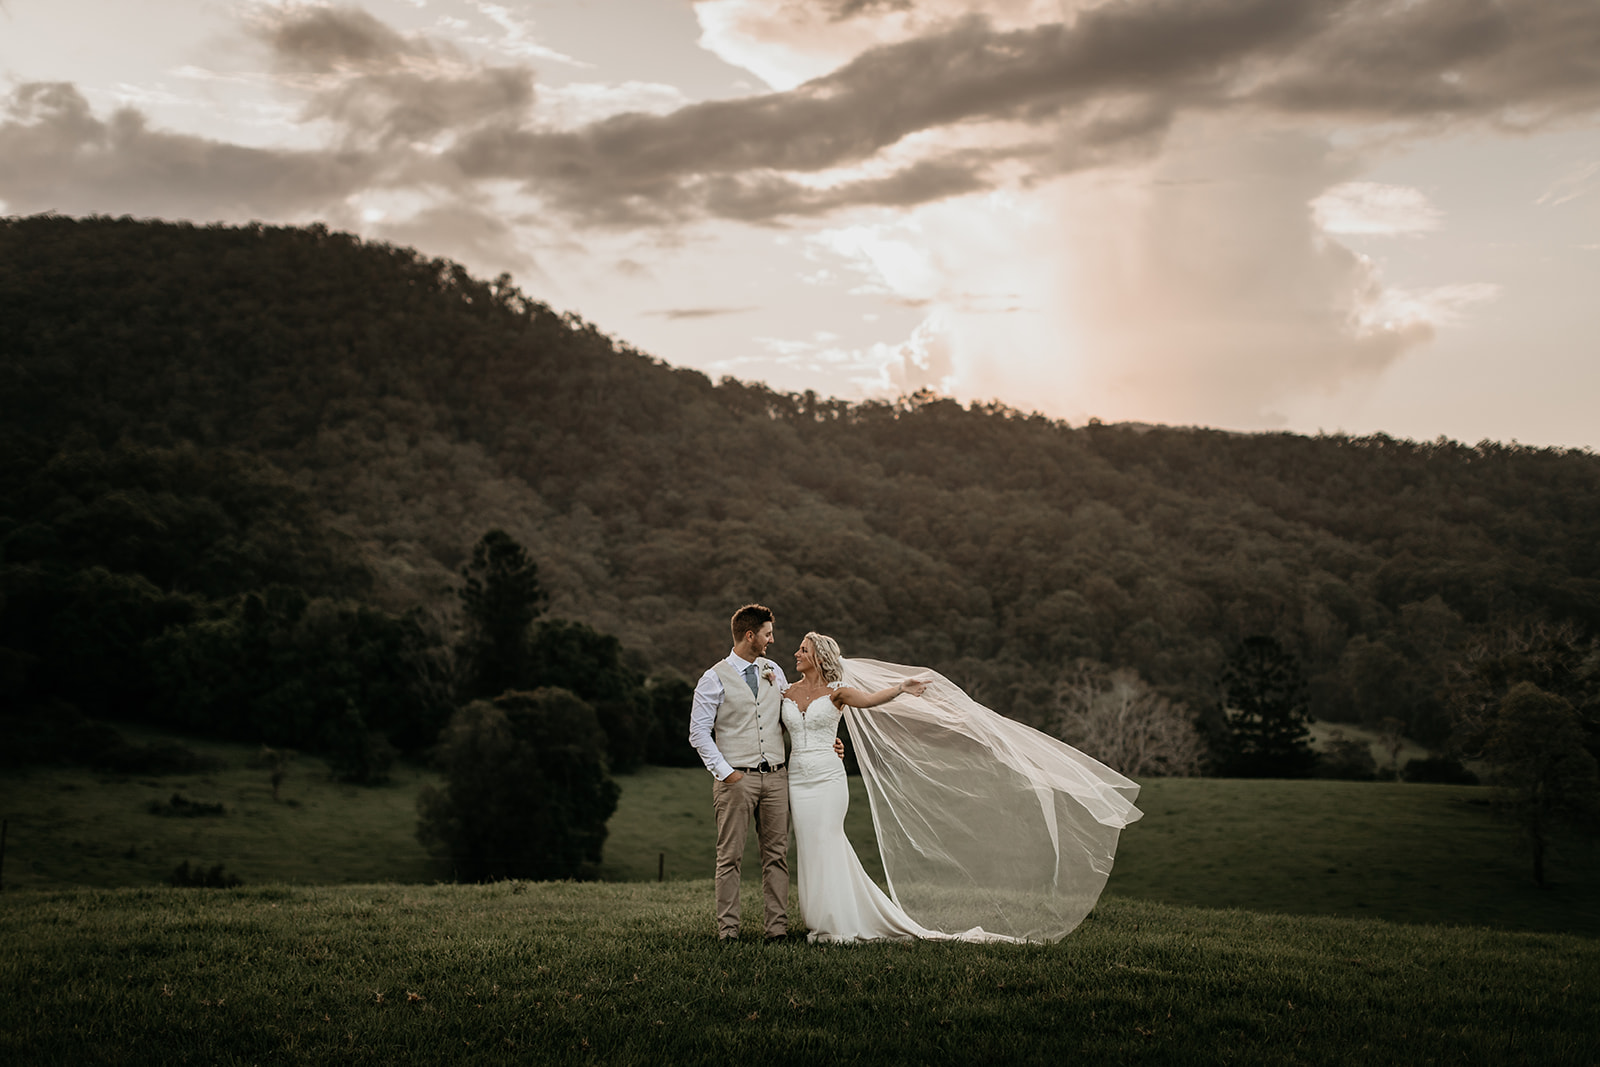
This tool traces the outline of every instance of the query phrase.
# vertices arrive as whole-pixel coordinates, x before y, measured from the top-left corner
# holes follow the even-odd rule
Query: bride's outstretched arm
[[[887,702],[904,693],[909,693],[914,696],[920,695],[929,683],[920,679],[904,679],[896,686],[869,693],[857,688],[845,686],[835,690],[832,698],[835,704],[842,708],[846,706],[865,708],[877,706]]]

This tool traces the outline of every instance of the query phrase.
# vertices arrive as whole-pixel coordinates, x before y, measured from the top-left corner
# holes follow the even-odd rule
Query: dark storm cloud
[[[1314,32],[1323,4],[1304,0],[1213,0],[1209,3],[1122,5],[1089,13],[1071,27],[1058,25],[998,33],[981,19],[968,19],[942,33],[872,50],[837,71],[786,93],[692,105],[665,116],[623,114],[568,133],[494,129],[465,139],[455,155],[465,174],[519,178],[577,208],[588,204],[594,217],[632,215],[644,199],[667,211],[703,208],[744,218],[792,213],[794,205],[811,203],[785,182],[739,183],[742,196],[701,197],[701,179],[768,171],[812,172],[858,163],[918,132],[981,120],[1010,119],[1041,123],[1110,93],[1154,100],[1138,109],[1158,128],[1170,119],[1180,90],[1187,101],[1216,96],[1227,86],[1219,71],[1271,43],[1281,48]],[[935,165],[941,181],[929,182],[927,169],[906,176],[900,191],[936,198],[982,185],[983,165],[970,159],[966,170],[949,161]],[[881,202],[893,182],[858,185],[862,199],[833,195],[828,206]],[[766,210],[748,194],[765,184],[775,196]],[[916,202],[902,194],[891,202]]]
[[[252,24],[283,84],[305,100],[300,119],[333,125],[333,146],[320,151],[254,149],[153,130],[134,109],[98,119],[73,86],[30,84],[14,90],[0,125],[0,194],[11,210],[136,211],[209,218],[322,210],[366,189],[412,189],[458,200],[480,242],[494,243],[499,222],[480,202],[482,181],[514,179],[559,214],[588,225],[658,225],[707,216],[770,224],[859,205],[907,206],[979,190],[1019,175],[1025,180],[1151,154],[1184,112],[1237,113],[1393,126],[1425,134],[1462,121],[1527,127],[1600,108],[1600,2],[1573,0],[1113,0],[1060,24],[999,31],[981,17],[948,24],[936,33],[870,50],[833,72],[786,92],[694,104],[665,115],[621,114],[569,131],[530,126],[535,89],[530,67],[474,62],[447,44],[396,31],[358,8],[302,6],[269,10]],[[826,186],[808,176],[871,162],[876,175]],[[1011,123],[1005,147],[957,147],[993,141],[966,128],[999,120]],[[886,6],[877,0],[835,0],[832,9],[841,19]],[[885,167],[884,151],[921,134],[899,169]]]
[[[329,119],[341,127],[352,144],[371,139],[384,144],[407,144],[495,122],[519,122],[534,101],[533,71],[524,65],[486,66],[471,64],[451,48],[417,37],[402,36],[365,12],[351,8],[295,7],[269,12],[256,23],[256,35],[270,48],[276,68],[288,79],[311,74],[311,95],[302,115],[307,120]]]
[[[302,114],[306,120],[329,119],[339,125],[353,141],[373,136],[381,143],[406,144],[427,141],[438,135],[523,115],[533,101],[532,73],[524,68],[489,68],[457,76],[406,71],[368,74],[348,78],[314,94]]]
[[[1041,169],[1070,169],[1150,150],[1180,111],[1256,111],[1368,122],[1530,121],[1600,106],[1600,5],[1587,0],[1420,0],[1143,0],[1100,6],[1067,23],[1000,32],[981,19],[969,19],[932,35],[868,51],[838,70],[787,92],[691,105],[665,116],[627,114],[564,133],[494,126],[462,139],[453,157],[469,176],[515,178],[589,221],[626,224],[705,213],[752,220],[828,210],[854,203],[912,203],[986,185],[991,161],[973,157],[933,164],[941,180],[862,183],[821,196],[778,176],[857,164],[914,134],[996,119],[1036,125],[1054,146],[1028,145],[1022,153]]]
[[[263,16],[257,27],[258,34],[271,48],[277,60],[286,69],[317,73],[329,73],[347,70],[387,70],[408,59],[435,59],[438,50],[427,41],[407,38],[358,8],[297,6],[270,11]]]
[[[142,115],[133,109],[118,110],[107,120],[97,119],[79,90],[67,83],[27,83],[16,88],[5,102],[0,129],[0,196],[13,212],[56,211],[77,214],[108,211],[195,218],[283,217],[321,207],[371,184],[377,169],[370,157],[357,153],[257,149],[149,129]]]
[[[355,194],[378,189],[425,189],[443,200],[408,223],[420,236],[453,227],[458,245],[490,249],[504,244],[510,227],[480,203],[477,189],[423,144],[492,123],[521,123],[533,99],[532,71],[524,67],[471,64],[448,47],[401,35],[362,11],[345,8],[298,7],[271,11],[255,20],[252,31],[267,45],[278,77],[306,98],[300,121],[329,120],[338,132],[333,146],[314,150],[260,149],[152,129],[142,112],[126,107],[101,120],[74,85],[35,82],[15,88],[0,110],[0,196],[9,211],[124,212],[204,219],[280,218],[311,214],[340,219]]]
[[[1253,96],[1262,105],[1290,112],[1307,112],[1374,121],[1475,118],[1514,123],[1595,109],[1600,103],[1600,5],[1584,0],[1431,0],[1417,4],[1355,4],[1304,48],[1284,58],[1278,73]]]

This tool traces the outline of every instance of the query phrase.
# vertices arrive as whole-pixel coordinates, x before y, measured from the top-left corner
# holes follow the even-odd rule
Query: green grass
[[[1123,833],[1107,892],[1175,904],[1289,913],[1376,917],[1402,922],[1491,925],[1505,928],[1573,932],[1600,937],[1600,859],[1594,841],[1562,840],[1560,865],[1551,867],[1552,888],[1540,889],[1532,883],[1531,866],[1507,820],[1488,805],[1493,792],[1483,787],[1324,781],[1157,779],[1146,782],[1138,801],[1146,817]]]
[[[1551,889],[1537,889],[1510,825],[1488,805],[1489,790],[1479,787],[1325,781],[1152,779],[1143,783],[1139,803],[1146,816],[1123,833],[1107,893],[1174,904],[1290,913],[1382,918],[1402,922],[1471,924],[1600,936],[1600,866],[1593,843],[1565,842]],[[659,853],[667,853],[666,878],[705,878],[712,870],[714,850],[709,778],[699,770],[649,768],[623,780],[622,802],[611,824],[602,874],[612,880],[655,880]],[[869,874],[883,882],[864,786],[853,778],[846,827]],[[757,870],[753,842],[743,868],[748,882]]]
[[[294,760],[274,802],[267,770],[253,766],[255,750],[245,746],[185,739],[186,746],[225,762],[223,769],[183,775],[110,775],[79,768],[45,767],[8,771],[0,781],[0,812],[9,822],[3,879],[6,888],[101,887],[161,884],[183,860],[206,867],[219,863],[248,883],[328,884],[385,881],[434,881],[443,875],[415,838],[416,796],[422,784],[438,776],[406,765],[397,766],[391,784],[364,788],[335,782],[322,761],[301,755]],[[187,818],[151,815],[150,802],[166,804],[175,792],[197,802],[224,804],[225,815]]]
[[[1479,788],[1336,782],[1149,780],[1139,798],[1147,817],[1124,833],[1108,892],[1089,921],[1057,946],[759,944],[758,865],[746,855],[745,943],[723,948],[712,939],[710,779],[700,770],[650,768],[626,778],[602,865],[607,884],[418,885],[441,875],[413,838],[415,795],[430,774],[402,767],[391,786],[340,786],[315,759],[297,760],[277,803],[247,747],[189,742],[229,764],[205,775],[124,778],[60,768],[8,774],[0,783],[0,811],[10,822],[0,928],[0,1063],[712,1062],[759,1054],[762,1063],[1099,1062],[1595,1064],[1600,1061],[1600,875],[1593,849],[1566,848],[1555,868],[1556,889],[1535,890],[1510,832]],[[182,859],[242,875],[240,890],[151,889]],[[853,780],[849,831],[870,871],[881,878],[862,783]],[[175,794],[226,807],[223,816],[158,817],[147,808]],[[663,852],[668,883],[654,885]]]
[[[1600,935],[1600,859],[1593,844],[1567,843],[1552,865],[1553,889],[1535,888],[1511,826],[1489,806],[1484,788],[1384,783],[1156,779],[1147,781],[1139,798],[1146,817],[1124,833],[1107,894],[1173,904]],[[316,759],[298,759],[275,804],[263,769],[249,767],[254,752],[243,746],[188,742],[229,764],[206,775],[119,778],[76,769],[37,769],[0,778],[0,813],[10,821],[4,876],[6,888],[160,885],[181,860],[208,867],[220,862],[250,885],[266,883],[327,884],[436,881],[446,873],[429,859],[414,837],[416,793],[432,774],[401,766],[391,785],[369,788],[337,784]],[[619,779],[623,791],[606,846],[601,875],[612,881],[655,881],[663,852],[667,881],[702,880],[711,875],[714,855],[710,779],[701,769],[650,768]],[[869,873],[882,881],[863,785],[854,779],[847,828]],[[148,814],[150,800],[165,802],[175,792],[228,809],[221,817],[174,818]],[[752,837],[744,868],[747,883],[760,878]]]
[[[982,1062],[1590,1064],[1600,1060],[1600,942],[1574,936],[1197,909],[1112,897],[1072,936],[1052,946],[974,946],[928,943],[833,947],[758,942],[756,889],[746,895],[746,941],[730,947],[714,942],[709,880],[670,883],[148,889],[7,892],[0,904],[0,1061],[23,1063],[702,1063],[756,1060],[770,1064]]]

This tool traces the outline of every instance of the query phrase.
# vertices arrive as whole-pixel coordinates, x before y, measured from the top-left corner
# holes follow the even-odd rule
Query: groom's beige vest
[[[758,662],[758,695],[753,698],[745,678],[724,659],[714,669],[724,688],[723,701],[716,713],[713,734],[717,748],[734,768],[755,768],[765,759],[773,767],[786,759],[781,730],[781,690],[759,674],[766,668]]]

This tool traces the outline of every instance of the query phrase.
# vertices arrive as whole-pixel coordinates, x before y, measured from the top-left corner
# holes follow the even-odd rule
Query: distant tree
[[[1395,780],[1400,780],[1401,774],[1398,755],[1405,745],[1405,722],[1397,717],[1389,716],[1382,720],[1380,731],[1380,739],[1384,750],[1389,756],[1389,772]]]
[[[215,888],[224,889],[238,887],[243,883],[238,876],[226,872],[224,865],[219,863],[209,868],[204,868],[198,865],[191,867],[189,860],[184,860],[169,876],[169,884],[181,888]]]
[[[1347,737],[1342,731],[1334,729],[1318,756],[1314,774],[1319,778],[1367,781],[1377,777],[1377,764],[1368,743],[1359,739]]]
[[[1221,769],[1225,775],[1244,777],[1305,777],[1314,769],[1316,758],[1310,742],[1304,680],[1297,659],[1270,636],[1260,635],[1247,638],[1228,662],[1220,680],[1226,724],[1222,745]]]
[[[321,747],[335,776],[343,781],[372,785],[386,782],[398,752],[382,732],[368,728],[359,710],[348,702],[343,711],[337,714],[324,725],[321,734]]]
[[[583,623],[560,620],[540,621],[529,647],[525,673],[531,684],[569,689],[593,706],[607,738],[610,767],[615,773],[630,774],[645,762],[651,746],[655,723],[650,714],[650,701],[643,687],[644,675],[625,664],[621,641],[613,635],[602,633]]]
[[[1523,681],[1568,701],[1578,715],[1588,753],[1600,760],[1600,642],[1574,623],[1532,620],[1497,628],[1470,641],[1461,657],[1453,665],[1448,696],[1454,723],[1451,747],[1468,758],[1480,754],[1486,739],[1493,730],[1505,697]]]
[[[438,756],[445,778],[444,788],[427,787],[419,797],[418,838],[436,855],[450,863],[457,880],[477,882],[511,878],[543,880],[592,877],[601,858],[608,818],[615,811],[619,790],[608,774],[605,737],[592,707],[567,690],[546,687],[532,692],[509,691],[490,701],[476,701],[457,711],[441,736]]]
[[[1528,682],[1520,682],[1506,695],[1485,737],[1482,753],[1493,769],[1493,780],[1504,789],[1508,806],[1518,820],[1531,853],[1535,884],[1546,886],[1546,859],[1554,825],[1565,822],[1592,829],[1600,812],[1600,777],[1594,757],[1585,749],[1583,725],[1569,702]]]
[[[258,763],[268,770],[272,798],[276,803],[280,798],[280,788],[288,773],[288,766],[294,757],[294,751],[287,749],[278,749],[262,744],[257,757]]]
[[[1204,742],[1187,710],[1156,693],[1134,671],[1120,670],[1104,678],[1084,671],[1057,691],[1057,714],[1050,726],[1050,732],[1127,776],[1191,776],[1199,773],[1205,754]]]
[[[229,603],[213,605],[206,618],[171,627],[146,645],[153,677],[165,696],[151,717],[178,728],[249,741],[325,752],[351,781],[380,781],[385,773],[391,723],[410,727],[401,733],[415,744],[431,743],[444,716],[413,683],[403,651],[408,621],[354,602],[309,598],[303,591],[287,586],[270,586]]]
[[[654,679],[647,686],[646,693],[655,727],[650,736],[649,763],[665,766],[701,766],[700,756],[688,743],[687,737],[693,690],[689,684],[679,679]]]
[[[1480,780],[1476,774],[1466,768],[1457,760],[1448,756],[1433,756],[1424,758],[1408,760],[1402,771],[1406,782],[1467,785],[1478,785]]]
[[[492,697],[513,688],[529,685],[529,631],[548,599],[538,579],[537,567],[519,543],[501,529],[490,529],[473,548],[471,559],[462,569],[463,584],[458,591],[468,630],[460,654],[464,699]]]

